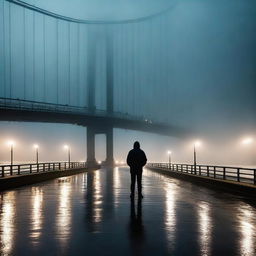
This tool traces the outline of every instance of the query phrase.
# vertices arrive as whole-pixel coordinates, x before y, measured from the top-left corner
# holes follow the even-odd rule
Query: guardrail
[[[146,166],[158,168],[162,168],[166,169],[170,171],[190,174],[199,176],[208,177],[212,178],[217,179],[227,180],[256,185],[256,169],[250,168],[223,166],[199,165],[184,164],[180,164],[158,163],[150,163]]]
[[[69,169],[82,168],[86,168],[87,166],[86,162],[50,162],[48,163],[29,164],[9,165],[0,165],[0,178],[2,177],[18,175],[35,173],[53,171],[58,171],[56,170],[63,171]]]
[[[67,113],[74,114],[86,115],[102,117],[120,118],[122,119],[145,122],[152,124],[152,121],[142,116],[134,116],[127,113],[115,112],[110,113],[104,110],[94,109],[93,110],[86,107],[82,107],[65,104],[60,104],[45,102],[36,101],[20,99],[6,98],[0,97],[0,109],[14,109],[30,111],[51,112]],[[160,124],[162,123],[157,123]]]

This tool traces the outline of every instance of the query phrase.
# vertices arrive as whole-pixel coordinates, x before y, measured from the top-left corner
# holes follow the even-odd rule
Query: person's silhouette
[[[142,191],[142,176],[143,166],[146,164],[147,160],[146,156],[143,150],[140,149],[140,144],[137,140],[134,144],[133,149],[129,151],[127,158],[127,163],[130,167],[131,181],[131,193],[130,197],[133,199],[134,198],[135,188],[136,179],[137,177],[138,194],[139,198],[143,198]]]

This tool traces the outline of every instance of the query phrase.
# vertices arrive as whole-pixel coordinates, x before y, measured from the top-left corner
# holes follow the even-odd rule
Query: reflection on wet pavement
[[[256,255],[256,206],[245,199],[226,193],[222,193],[158,174],[146,169],[143,175],[143,189],[145,197],[141,200],[130,201],[129,194],[130,177],[128,168],[116,168],[112,169],[104,169],[49,181],[0,193],[0,255],[127,255],[200,255],[204,256],[219,255],[240,255],[249,256]]]
[[[205,202],[200,202],[198,205],[198,211],[199,223],[200,243],[200,247],[201,255],[210,255],[210,251],[211,235],[211,224],[210,209],[209,205]]]
[[[15,208],[15,192],[12,191],[3,196],[1,196],[1,219],[0,217],[1,222],[0,223],[1,233],[0,239],[1,237],[0,245],[1,243],[1,253],[4,255],[8,255],[12,253],[14,240],[15,224],[14,225],[16,209]]]
[[[70,178],[62,178],[58,180],[58,193],[57,204],[56,223],[55,221],[56,229],[56,237],[58,237],[59,243],[61,248],[61,252],[63,252],[67,247],[67,243],[69,242],[71,231],[71,227],[72,227],[71,223],[72,213],[71,200],[72,186],[70,180]],[[56,216],[51,216],[54,217]]]
[[[239,210],[238,217],[241,231],[240,250],[241,255],[255,255],[256,250],[255,249],[255,244],[256,220],[255,209],[248,205],[242,205],[240,209]]]
[[[43,218],[43,212],[42,208],[43,204],[43,192],[41,188],[37,187],[32,187],[31,192],[31,217],[30,216],[31,222],[31,229],[29,235],[31,239],[31,242],[36,244],[38,241],[42,232]]]

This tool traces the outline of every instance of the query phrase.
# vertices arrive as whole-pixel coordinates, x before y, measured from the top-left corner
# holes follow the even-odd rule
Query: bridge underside
[[[164,124],[155,123],[151,123],[146,121],[138,120],[132,120],[121,118],[109,116],[100,116],[85,114],[65,113],[57,113],[45,111],[34,111],[6,109],[0,109],[0,121],[9,121],[32,122],[62,123],[78,125],[83,126],[93,126],[97,131],[97,133],[105,133],[106,127],[125,129],[153,133],[165,136],[170,136],[182,138],[186,137],[189,135],[187,130],[182,128]]]
[[[156,124],[144,121],[136,120],[130,120],[122,118],[113,117],[109,116],[100,116],[70,113],[57,113],[45,111],[17,110],[18,109],[0,109],[0,121],[11,121],[34,122],[60,123],[64,123],[83,126],[87,127],[87,160],[88,164],[92,166],[96,164],[95,153],[95,134],[106,134],[106,149],[107,155],[105,163],[106,165],[111,166],[114,164],[113,149],[113,128],[127,129],[159,134],[161,135],[179,137],[183,137],[187,134],[180,129],[173,127],[165,125],[160,124]]]

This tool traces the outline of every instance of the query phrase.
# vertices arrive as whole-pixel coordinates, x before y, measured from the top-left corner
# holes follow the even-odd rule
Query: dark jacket
[[[144,152],[144,151],[139,148],[135,148],[131,150],[130,150],[127,157],[127,163],[130,167],[131,171],[142,171],[142,167],[146,164],[147,160],[146,156]]]

